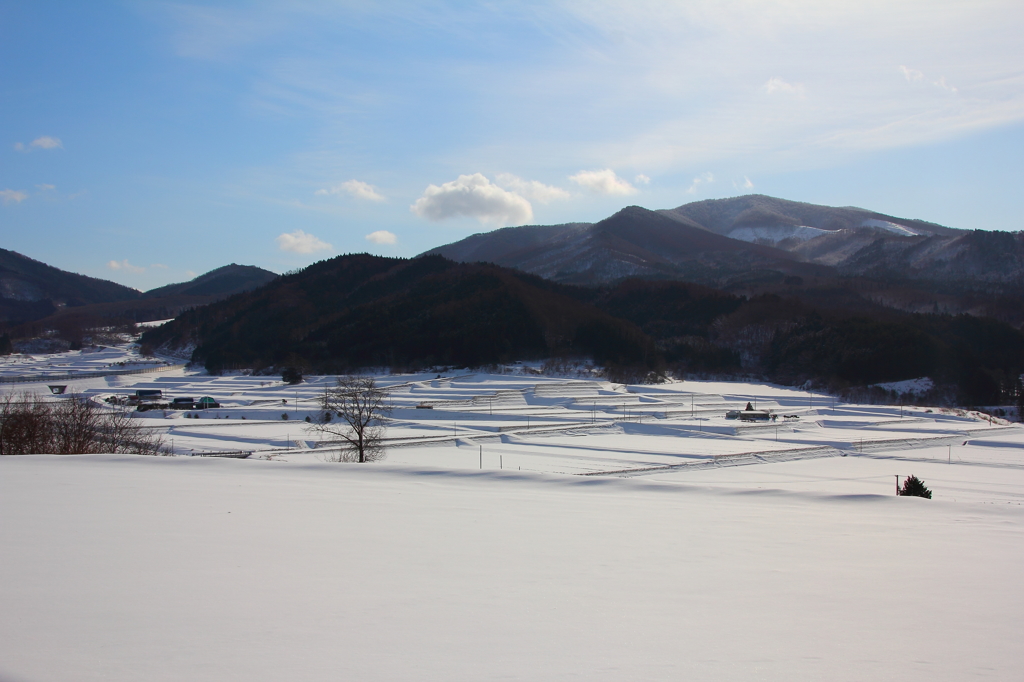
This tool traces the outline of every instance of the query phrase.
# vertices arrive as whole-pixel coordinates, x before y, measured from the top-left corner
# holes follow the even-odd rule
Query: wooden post
[[[899,475],[895,475],[896,483],[896,496],[899,496],[900,492],[899,483]]]

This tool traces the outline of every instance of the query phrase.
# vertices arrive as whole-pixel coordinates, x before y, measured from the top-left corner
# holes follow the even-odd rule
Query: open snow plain
[[[213,396],[224,406],[191,419],[180,412],[150,413],[139,422],[161,429],[178,455],[245,450],[251,458],[94,456],[0,458],[0,681],[68,680],[679,680],[904,680],[1023,679],[1024,429],[964,412],[834,404],[827,396],[756,384],[684,382],[658,386],[628,386],[518,374],[380,377],[392,390],[395,410],[386,462],[363,465],[323,462],[331,446],[302,429],[329,377],[313,377],[295,388],[264,377],[191,375],[175,367],[158,373],[73,380],[70,388],[96,397],[158,387],[171,396]],[[791,418],[757,425],[726,420],[723,413],[753,402]],[[894,497],[896,475],[921,477],[934,492],[933,500]],[[45,385],[17,384],[1,390],[44,389]]]

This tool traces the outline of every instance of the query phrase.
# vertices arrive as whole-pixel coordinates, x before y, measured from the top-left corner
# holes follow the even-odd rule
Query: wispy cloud
[[[641,184],[646,185],[650,184],[651,180],[647,175],[641,174],[635,175],[634,182],[636,184]]]
[[[503,173],[496,176],[496,183],[502,187],[515,193],[532,202],[547,204],[557,200],[567,199],[571,196],[569,192],[561,188],[545,184],[535,180],[525,180],[513,174]]]
[[[63,145],[61,139],[51,136],[40,136],[27,145],[21,142],[17,142],[13,145],[15,150],[25,152],[34,149],[52,150],[53,149],[62,149]]]
[[[108,268],[115,271],[121,271],[136,274],[140,274],[146,271],[146,267],[137,266],[130,264],[128,260],[125,259],[121,261],[112,260],[107,263]]]
[[[766,82],[763,87],[766,93],[770,95],[778,93],[801,96],[805,94],[803,84],[792,84],[778,77],[773,77]]]
[[[942,76],[936,80],[928,80],[923,72],[916,69],[909,68],[901,64],[898,70],[905,78],[908,83],[928,83],[943,90],[952,94],[957,94],[959,89],[948,83],[945,76]]]
[[[168,3],[147,11],[170,29],[173,48],[191,58],[244,62],[251,70],[239,102],[308,120],[318,140],[359,140],[365,149],[404,150],[395,157],[411,169],[443,157],[468,167],[522,168],[540,160],[542,177],[565,176],[579,168],[643,169],[660,177],[695,167],[734,167],[719,161],[741,159],[747,171],[829,167],[853,155],[944,140],[1024,120],[1024,58],[1018,46],[1024,23],[1018,0],[936,3],[926,0],[829,3],[818,0],[720,0],[575,2],[454,5],[446,2],[404,5],[400,13],[381,3],[263,3],[256,7],[215,7]],[[366,56],[366,41],[337,39],[347,30],[380,44],[382,71],[349,68]],[[322,165],[331,172],[340,167],[350,149],[339,146]],[[538,204],[541,196],[497,181],[498,187]],[[604,185],[625,195],[645,183],[637,179],[623,185]],[[578,166],[564,167],[561,159],[577,159]],[[911,54],[914,62],[893,73]],[[529,52],[509,49],[529,43]]]
[[[25,200],[29,195],[25,192],[20,190],[4,189],[0,191],[0,200],[4,204],[19,203]]]
[[[52,191],[56,189],[54,184],[36,184],[36,188],[41,191]]]
[[[321,196],[347,194],[357,198],[377,202],[382,202],[387,199],[377,191],[377,188],[365,182],[353,179],[332,187],[320,189],[316,190],[315,194]]]
[[[694,178],[690,186],[686,191],[687,194],[695,194],[701,186],[707,185],[713,183],[715,178],[712,172],[704,172]]]
[[[311,234],[306,233],[302,230],[296,230],[290,233],[283,233],[276,238],[276,242],[280,250],[290,252],[301,254],[309,254],[321,251],[329,251],[333,249],[332,245]]]
[[[529,201],[515,192],[508,191],[492,183],[482,174],[477,173],[469,175],[461,175],[455,180],[439,185],[429,185],[421,197],[409,208],[414,214],[435,221],[459,217],[472,217],[485,224],[506,225],[519,225],[531,221],[533,217],[532,207]]]
[[[386,230],[379,230],[366,235],[365,239],[375,244],[386,245],[392,245],[397,243],[397,236],[391,232]]]
[[[616,196],[625,196],[635,194],[638,190],[627,181],[617,176],[612,169],[604,169],[592,171],[581,171],[569,177],[569,180],[594,193],[598,194]]]

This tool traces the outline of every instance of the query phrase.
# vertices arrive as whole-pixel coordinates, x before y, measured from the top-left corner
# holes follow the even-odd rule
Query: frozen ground
[[[638,387],[517,375],[384,376],[396,406],[387,461],[367,466],[321,462],[330,446],[302,430],[327,377],[290,387],[266,377],[190,375],[176,369],[153,374],[74,380],[71,387],[96,398],[155,386],[171,396],[214,396],[225,406],[192,420],[175,411],[138,420],[164,431],[179,455],[226,450],[253,451],[251,459],[104,456],[0,458],[0,681],[70,680],[679,680],[943,680],[1024,678],[1024,591],[1018,586],[1024,548],[1024,429],[974,414],[839,404],[824,396],[766,385],[696,382]],[[724,413],[753,401],[786,417],[766,426],[724,420]],[[896,475],[921,477],[934,492],[933,500],[894,497]]]
[[[0,382],[9,382],[19,379],[45,378],[81,374],[89,376],[104,372],[147,371],[156,371],[166,369],[171,363],[166,360],[140,357],[133,345],[89,347],[81,350],[62,353],[14,354],[0,357]],[[47,389],[37,386],[24,386],[30,390]],[[8,385],[4,390],[11,390]]]

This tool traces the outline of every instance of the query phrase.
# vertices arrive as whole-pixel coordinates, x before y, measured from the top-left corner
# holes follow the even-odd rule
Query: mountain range
[[[698,202],[656,212],[632,205],[599,222],[505,228],[433,249],[411,260],[358,254],[332,258],[283,277],[249,266],[227,265],[194,280],[143,293],[55,269],[9,251],[0,254],[3,300],[21,314],[50,315],[15,330],[82,328],[101,320],[177,319],[144,335],[144,343],[189,356],[212,371],[245,367],[268,372],[286,366],[331,373],[369,366],[400,368],[479,365],[526,358],[587,357],[637,378],[649,372],[754,374],[784,383],[820,382],[835,390],[930,375],[943,393],[928,399],[988,404],[1024,393],[1017,378],[1024,369],[1024,258],[1020,233],[968,231],[851,208],[830,208],[756,195]]]
[[[232,264],[210,271],[187,282],[168,285],[144,292],[108,281],[64,271],[10,250],[0,249],[0,322],[8,326],[44,321],[66,325],[72,318],[83,324],[96,319],[122,318],[137,321],[171,318],[187,307],[207,304],[235,293],[258,287],[277,277],[275,273],[257,267]]]
[[[997,282],[1018,281],[1024,274],[1024,239],[1016,234],[960,230],[918,220],[908,220],[856,208],[836,208],[789,201],[760,195],[696,202],[656,212],[633,205],[600,222],[507,228],[473,236],[426,252],[462,261],[483,260],[523,270],[559,281],[594,284],[632,276],[698,280],[729,287],[748,282],[753,271],[766,271],[782,277],[802,272],[828,275],[890,277],[917,279],[950,278]],[[830,268],[814,270],[815,265]]]

